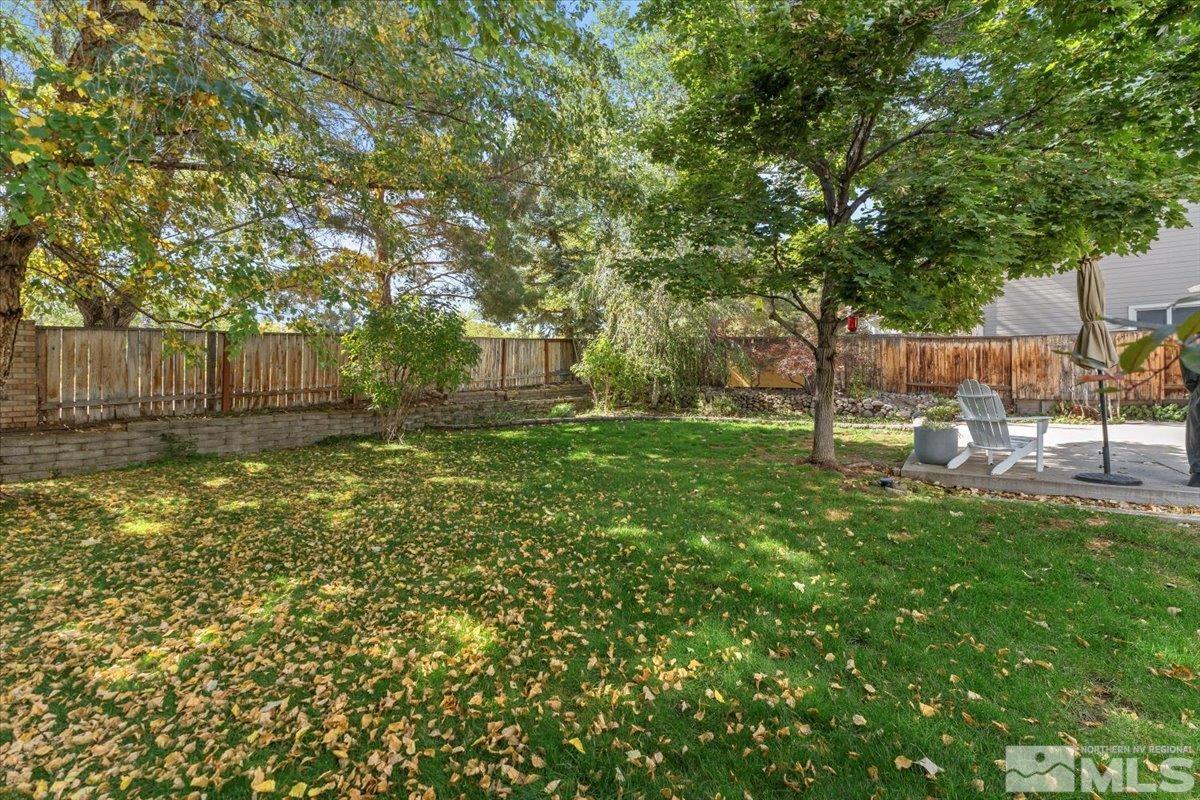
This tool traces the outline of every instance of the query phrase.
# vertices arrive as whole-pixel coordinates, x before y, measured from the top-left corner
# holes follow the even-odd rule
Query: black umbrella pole
[[[1103,444],[1102,452],[1103,468],[1104,475],[1111,475],[1111,456],[1108,427],[1109,409],[1107,393],[1105,391],[1105,385],[1102,380],[1099,385],[1101,416]]]
[[[1135,486],[1143,484],[1141,480],[1125,474],[1113,474],[1111,467],[1111,454],[1108,427],[1108,399],[1103,380],[1099,384],[1103,447],[1102,452],[1103,472],[1097,473],[1080,473],[1075,475],[1075,479],[1086,482],[1119,486]]]

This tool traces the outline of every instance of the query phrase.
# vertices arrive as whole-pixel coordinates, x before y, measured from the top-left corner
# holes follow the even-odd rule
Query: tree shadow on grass
[[[123,730],[122,746],[141,770],[130,790],[171,795],[170,775],[191,768],[214,796],[245,796],[254,768],[274,776],[280,790],[341,780],[378,791],[382,780],[474,796],[506,786],[517,796],[544,796],[548,781],[595,798],[673,789],[680,795],[769,796],[804,790],[816,797],[945,795],[1002,796],[1004,744],[1059,742],[1062,732],[1085,742],[1172,744],[1190,742],[1195,685],[1147,670],[1197,666],[1197,613],[1178,594],[1198,578],[1197,542],[1155,523],[972,499],[883,493],[857,479],[796,464],[806,445],[793,426],[752,424],[642,422],[411,437],[403,449],[355,442],[235,460],[188,462],[62,482],[70,491],[41,498],[3,540],[2,586],[32,586],[25,597],[0,603],[7,654],[0,691],[21,687],[12,718],[28,719],[36,696],[56,694],[57,731]],[[896,770],[895,757],[929,757],[945,771],[930,782],[918,769]],[[94,776],[115,768],[81,745],[75,768]],[[154,680],[94,681],[86,676],[117,665]],[[46,632],[73,621],[87,638],[53,642]]]

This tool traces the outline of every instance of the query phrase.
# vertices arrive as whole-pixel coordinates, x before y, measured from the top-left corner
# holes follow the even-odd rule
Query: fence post
[[[507,338],[501,338],[501,353],[500,376],[500,387],[501,391],[506,391],[507,357]]]
[[[1017,410],[1017,391],[1018,383],[1017,364],[1015,356],[1016,340],[1016,336],[1010,336],[1008,341],[1009,347],[1009,379],[1010,397],[1013,408]]]
[[[218,378],[217,371],[218,365],[217,342],[218,332],[209,330],[206,334],[205,350],[206,364],[204,409],[211,412],[216,409],[217,405],[215,396],[218,388]]]
[[[220,337],[221,343],[220,357],[221,381],[220,393],[221,397],[221,413],[227,413],[232,410],[233,399],[232,394],[232,376],[228,350],[228,334],[222,333]]]
[[[543,339],[543,386],[550,386],[550,366],[549,339]]]

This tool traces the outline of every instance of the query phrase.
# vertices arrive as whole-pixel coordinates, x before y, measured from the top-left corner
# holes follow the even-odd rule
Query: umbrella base
[[[1100,484],[1123,486],[1137,486],[1142,485],[1143,481],[1139,479],[1126,475],[1100,472],[1093,472],[1091,473],[1079,473],[1074,476],[1075,479],[1085,482]]]

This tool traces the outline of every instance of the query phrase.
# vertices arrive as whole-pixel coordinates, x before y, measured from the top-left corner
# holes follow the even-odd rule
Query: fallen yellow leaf
[[[581,753],[586,752],[584,748],[580,739],[578,737],[568,740],[568,744],[572,745],[574,747]]]

